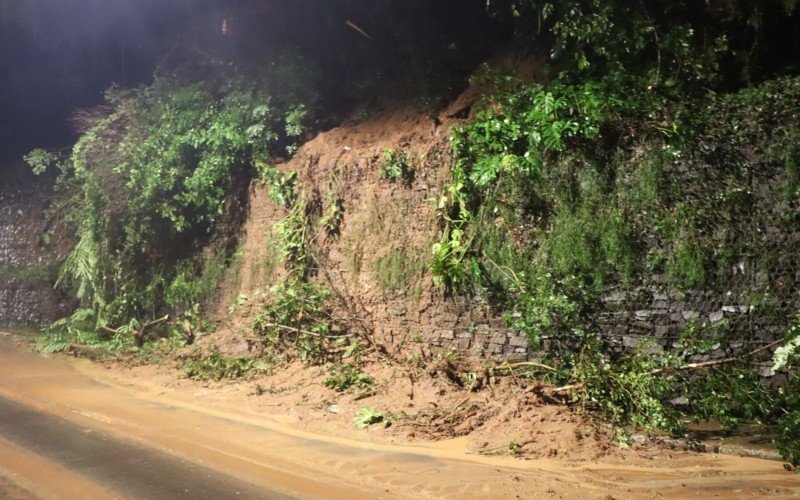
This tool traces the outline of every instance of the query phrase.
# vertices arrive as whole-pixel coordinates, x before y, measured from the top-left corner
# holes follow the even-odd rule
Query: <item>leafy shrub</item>
[[[800,377],[796,371],[800,365],[800,314],[786,335],[786,344],[777,350],[774,356],[774,362],[773,371],[787,373],[789,377],[789,382],[786,387],[781,388],[781,395],[785,400],[784,406],[785,411],[778,422],[778,435],[776,441],[777,448],[784,458],[796,467],[800,466]]]
[[[40,175],[44,173],[49,169],[57,167],[61,160],[60,155],[56,153],[42,149],[34,149],[23,157],[24,161],[31,167],[34,174],[36,175]]]
[[[300,281],[277,284],[272,290],[272,299],[256,315],[253,322],[253,329],[263,337],[267,345],[289,347],[299,351],[301,359],[306,362],[321,364],[334,357],[327,347],[327,341],[333,338],[344,339],[342,330],[343,326],[334,317],[328,304],[331,294],[328,290]]]
[[[335,236],[339,234],[340,228],[344,220],[344,201],[341,196],[340,189],[335,173],[331,173],[328,182],[328,187],[326,197],[325,211],[320,220],[321,225],[324,227],[328,235]]]
[[[456,287],[464,281],[467,274],[462,264],[468,248],[462,241],[463,235],[463,231],[457,228],[453,228],[444,232],[442,236],[442,240],[432,246],[432,257],[430,263],[430,267],[434,277],[434,281],[438,286],[442,286],[450,289]]]
[[[100,330],[103,325],[99,321],[95,310],[83,308],[79,308],[70,316],[56,321],[48,326],[44,334],[37,338],[35,346],[38,351],[44,353],[52,353],[64,351],[70,348],[73,344],[87,347],[99,355],[111,353],[117,351],[127,351],[132,352],[137,350],[134,341],[134,334],[141,326],[137,319],[132,319],[126,324],[116,329],[116,333]]]
[[[296,180],[297,174],[293,171],[282,173],[277,172],[274,168],[265,170],[262,174],[262,181],[270,183],[269,195],[272,201],[288,208],[292,207],[297,200],[296,186],[297,182]]]
[[[632,425],[640,427],[662,429],[675,433],[684,430],[680,415],[667,399],[674,394],[674,378],[669,372],[657,373],[653,371],[669,366],[671,359],[654,357],[643,351],[613,362],[602,353],[602,347],[595,339],[585,344],[578,355],[572,372],[575,380],[583,385],[576,393],[577,400],[595,410],[607,415],[613,425]]]
[[[384,158],[381,167],[381,175],[386,179],[393,181],[402,180],[408,183],[412,182],[415,174],[411,163],[412,157],[410,153],[406,151],[391,149],[384,150]]]
[[[440,201],[441,240],[433,245],[430,266],[437,286],[480,294],[503,312],[509,327],[527,332],[531,342],[549,349],[545,356],[555,369],[548,378],[572,388],[573,397],[617,425],[681,431],[687,418],[714,419],[731,426],[750,419],[783,421],[782,448],[790,457],[797,446],[786,438],[795,429],[793,388],[785,388],[783,396],[760,384],[758,373],[746,364],[733,362],[711,368],[691,364],[692,356],[707,354],[714,343],[733,351],[735,339],[708,328],[694,332],[702,339],[667,352],[644,345],[619,352],[595,338],[594,313],[605,306],[599,299],[615,287],[637,294],[653,273],[666,275],[667,285],[687,292],[713,286],[728,275],[732,263],[752,258],[760,243],[732,237],[753,214],[749,210],[753,176],[766,180],[777,165],[787,169],[788,186],[780,192],[792,192],[790,165],[796,156],[790,139],[800,128],[800,121],[786,109],[800,97],[800,77],[783,78],[732,94],[708,94],[695,85],[712,83],[718,75],[715,64],[719,46],[698,47],[687,32],[676,25],[670,42],[648,39],[643,45],[686,42],[685,47],[661,47],[665,54],[676,50],[699,65],[694,68],[662,67],[658,76],[644,57],[594,52],[598,47],[585,41],[618,35],[595,31],[623,10],[618,4],[603,8],[599,2],[572,2],[575,12],[554,5],[552,24],[544,23],[586,60],[566,69],[546,84],[533,84],[493,73],[483,80],[488,92],[472,115],[472,121],[453,130],[451,181]],[[684,75],[688,80],[671,82],[667,72]],[[784,256],[765,255],[763,267]],[[592,11],[593,20],[574,13]],[[771,133],[788,141],[771,141]]]
[[[384,418],[383,414],[369,407],[365,407],[360,410],[356,415],[355,420],[355,424],[358,428],[362,429],[370,427],[372,425],[382,422]]]
[[[312,244],[311,246],[313,236],[307,216],[305,197],[302,193],[294,202],[286,216],[273,226],[273,230],[277,240],[281,256],[287,268],[295,278],[304,279],[308,277],[313,265]]]
[[[214,350],[209,355],[201,357],[189,359],[184,363],[184,371],[187,377],[194,380],[206,381],[210,380],[217,381],[242,378],[255,371],[264,371],[265,367],[258,364],[255,359],[242,357],[232,358],[223,356],[218,350]]]
[[[343,392],[351,388],[366,388],[374,384],[374,380],[370,377],[364,374],[354,365],[350,363],[335,364],[330,368],[328,377],[323,381],[323,385],[338,392]]]
[[[292,136],[302,133],[302,125],[310,116],[306,108],[284,95],[276,102],[258,79],[243,77],[230,69],[211,68],[203,68],[210,76],[201,83],[188,83],[180,77],[157,77],[152,85],[132,90],[109,89],[105,110],[81,113],[83,132],[69,157],[56,161],[52,154],[36,150],[26,157],[37,173],[56,162],[61,171],[58,185],[66,194],[62,205],[67,219],[76,225],[79,241],[62,268],[59,284],[72,287],[83,306],[95,310],[102,321],[117,323],[154,314],[164,302],[192,304],[209,288],[207,282],[198,288],[193,284],[204,267],[187,262],[200,256],[195,252],[209,243],[211,234],[227,224],[235,224],[235,208],[227,197],[252,172],[252,166],[269,164],[269,155]],[[290,203],[289,187],[279,186],[286,203]],[[202,272],[209,279],[213,273]]]

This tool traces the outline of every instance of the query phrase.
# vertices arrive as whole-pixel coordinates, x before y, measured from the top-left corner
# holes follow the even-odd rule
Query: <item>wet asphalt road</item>
[[[83,476],[92,482],[125,497],[154,499],[171,498],[214,499],[240,498],[245,499],[274,499],[290,497],[249,484],[217,472],[143,446],[135,442],[116,438],[96,430],[89,430],[56,417],[39,412],[15,401],[0,396],[0,437],[49,461],[63,466]],[[0,443],[0,453],[4,452]]]

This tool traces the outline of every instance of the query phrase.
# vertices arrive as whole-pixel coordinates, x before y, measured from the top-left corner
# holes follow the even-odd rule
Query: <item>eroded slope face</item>
[[[476,354],[506,359],[527,358],[527,342],[523,335],[508,331],[501,319],[479,300],[468,297],[448,297],[434,285],[429,266],[431,245],[439,239],[440,221],[437,206],[450,176],[450,130],[473,104],[474,88],[437,116],[421,114],[415,109],[404,109],[372,118],[356,124],[347,124],[322,133],[301,147],[291,160],[277,166],[279,172],[297,172],[296,192],[305,199],[307,213],[311,210],[313,257],[316,263],[312,280],[333,291],[338,296],[342,317],[355,318],[369,327],[383,344],[410,347],[456,348]],[[270,194],[273,185],[256,183],[251,193],[250,216],[246,224],[237,283],[230,283],[224,288],[228,299],[221,301],[226,308],[238,296],[253,298],[268,293],[272,286],[287,276],[282,264],[275,226],[288,212]],[[335,231],[327,222],[333,210],[339,210]],[[245,332],[249,329],[250,318],[246,318],[237,326]],[[408,170],[392,178],[391,167]]]

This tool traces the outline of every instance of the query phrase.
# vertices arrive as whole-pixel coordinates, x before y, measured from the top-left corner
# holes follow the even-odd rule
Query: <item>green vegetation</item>
[[[800,384],[797,373],[800,326],[788,324],[785,344],[775,355],[774,368],[787,382],[780,389],[763,386],[751,362],[765,360],[768,350],[742,351],[743,340],[755,341],[723,323],[689,322],[681,339],[665,347],[643,339],[634,347],[617,348],[600,336],[597,315],[611,290],[638,297],[654,292],[684,297],[721,289],[745,298],[761,314],[780,318],[785,311],[772,300],[788,263],[796,259],[796,248],[769,240],[770,228],[796,232],[800,214],[800,82],[795,61],[779,61],[775,55],[796,46],[799,6],[795,0],[760,0],[697,2],[650,0],[638,2],[499,0],[485,4],[513,33],[514,43],[549,57],[536,81],[486,67],[473,81],[485,92],[452,133],[450,178],[437,203],[440,232],[430,247],[429,271],[443,294],[477,295],[503,316],[509,328],[526,333],[534,347],[545,349],[544,380],[558,386],[554,391],[611,422],[621,443],[627,443],[629,426],[683,433],[690,419],[713,419],[732,426],[747,419],[778,423],[778,449],[796,466],[800,461]],[[318,125],[315,65],[298,54],[280,58],[266,74],[242,74],[231,65],[209,64],[158,75],[152,85],[129,90],[109,89],[105,108],[79,114],[83,133],[68,157],[37,149],[25,158],[36,174],[58,168],[59,202],[52,208],[77,230],[78,241],[62,266],[57,283],[75,292],[82,308],[52,326],[53,334],[40,341],[40,349],[50,353],[80,344],[106,352],[137,352],[133,336],[151,319],[168,312],[198,326],[203,309],[234,260],[247,190],[252,178],[268,186],[271,199],[283,214],[269,239],[268,275],[281,277],[255,310],[252,326],[276,361],[295,359],[330,367],[324,385],[336,391],[367,388],[375,382],[361,371],[357,330],[363,320],[346,310],[347,292],[324,280],[324,243],[338,236],[345,219],[345,193],[334,166],[325,192],[304,184],[315,172],[283,171],[274,166]],[[386,295],[404,291],[422,273],[414,247],[403,240],[375,259],[372,270]],[[186,362],[186,376],[204,380],[239,378],[262,367],[250,358],[227,358],[216,352]],[[389,235],[399,218],[384,217],[385,208],[372,199],[372,210],[347,255],[352,272],[362,272],[366,236]],[[380,165],[380,178],[410,186],[415,178],[415,156],[408,150],[386,149]],[[348,89],[380,89],[381,70],[371,67],[342,87]],[[356,416],[356,426],[366,427],[385,420],[382,414],[366,407]],[[437,75],[432,61],[401,68],[420,77]],[[370,12],[391,12],[416,2],[377,2]],[[181,339],[175,325],[163,325],[152,337]],[[703,364],[695,360],[722,351],[736,356]],[[778,213],[757,203],[765,199],[782,200]],[[406,33],[415,24],[404,18],[391,29]],[[754,269],[746,278],[730,270],[745,263]],[[36,272],[0,268],[6,277]],[[511,442],[505,452],[517,455],[521,446]],[[456,42],[442,52],[461,50]]]
[[[339,185],[338,179],[333,171],[329,177],[325,203],[325,210],[323,215],[320,220],[321,225],[324,227],[328,236],[338,236],[341,225],[344,220],[344,201],[341,195],[341,189]]]
[[[12,267],[4,264],[0,264],[0,277],[8,279],[17,279],[41,281],[49,280],[57,276],[58,267],[58,263],[46,263],[33,266],[23,267]]]
[[[796,460],[795,420],[798,399],[796,384],[779,391],[761,386],[757,373],[747,364],[728,362],[712,367],[692,365],[690,358],[710,351],[709,338],[726,350],[738,337],[689,325],[690,343],[665,352],[645,343],[619,354],[597,336],[596,314],[608,289],[636,290],[658,272],[672,288],[689,292],[726,283],[732,263],[750,259],[760,244],[743,221],[756,219],[765,225],[772,215],[754,210],[752,184],[756,178],[766,185],[778,166],[788,182],[776,196],[794,196],[799,121],[794,111],[800,99],[800,77],[781,77],[753,86],[745,85],[762,69],[763,16],[787,24],[797,5],[750,2],[717,4],[706,9],[703,21],[684,3],[662,1],[631,3],[585,0],[558,3],[526,0],[495,3],[495,8],[517,17],[520,40],[538,39],[551,45],[548,83],[531,83],[487,68],[477,81],[487,89],[468,122],[453,132],[451,182],[439,203],[442,225],[441,240],[433,245],[430,268],[438,285],[450,293],[479,292],[503,311],[509,326],[526,332],[535,346],[548,338],[547,360],[554,368],[548,377],[588,409],[605,414],[613,424],[683,432],[686,417],[713,418],[734,425],[742,419],[781,420],[780,450],[791,460]],[[726,38],[732,27],[741,28],[752,47]],[[738,92],[715,92],[726,85],[746,87]],[[761,250],[764,268],[778,265]],[[723,68],[719,63],[733,54],[736,61]],[[674,404],[676,395],[684,395],[687,405]]]
[[[785,399],[785,408],[787,409],[778,422],[778,429],[779,435],[776,443],[780,452],[795,467],[800,466],[800,441],[797,437],[800,433],[800,314],[786,335],[786,345],[775,352],[773,370],[779,373],[786,373],[790,379],[787,386],[780,389],[780,396]]]
[[[78,309],[69,317],[61,319],[48,326],[44,335],[37,338],[34,346],[41,353],[54,353],[68,350],[95,359],[105,359],[134,354],[139,362],[156,363],[173,353],[185,343],[185,338],[176,326],[160,326],[153,331],[149,332],[150,338],[155,340],[140,347],[136,346],[135,335],[143,325],[134,319],[116,329],[104,328],[97,328],[96,312],[90,309]]]
[[[384,157],[381,166],[381,173],[382,177],[391,181],[396,181],[401,180],[408,184],[412,182],[415,175],[412,164],[412,157],[409,152],[401,150],[387,149],[384,153]]]
[[[416,250],[408,241],[407,244],[384,255],[375,260],[374,267],[374,271],[378,279],[381,289],[385,294],[400,293],[407,292],[409,287],[418,277],[424,270],[424,258],[419,258],[416,254]]]
[[[267,167],[272,153],[303,134],[311,112],[287,93],[274,100],[269,91],[286,85],[274,76],[243,75],[230,66],[208,65],[182,69],[181,76],[157,76],[153,85],[130,90],[109,89],[103,110],[82,113],[78,119],[84,131],[68,158],[37,149],[25,158],[37,174],[56,167],[60,173],[56,187],[63,193],[52,210],[77,229],[79,240],[61,268],[57,284],[73,291],[84,309],[92,310],[96,323],[85,331],[94,332],[99,326],[122,324],[152,318],[169,311],[178,316],[208,300],[234,258],[236,236],[242,215],[239,200],[251,176],[258,170],[273,183],[273,193],[286,204],[294,203],[294,175],[279,175]],[[188,74],[204,74],[203,83],[191,83]]]
[[[350,363],[334,364],[330,369],[329,376],[323,381],[323,385],[338,392],[344,392],[351,388],[362,389],[366,389],[374,384],[374,380],[370,377],[364,374],[354,365]]]
[[[299,351],[301,359],[306,362],[320,364],[335,360],[336,356],[329,347],[330,341],[336,341],[339,345],[347,338],[342,322],[338,321],[332,313],[329,304],[332,295],[329,291],[309,283],[300,281],[280,283],[271,290],[272,298],[255,316],[253,326],[256,332],[263,336],[267,345],[274,347],[290,347]],[[287,349],[282,351],[286,357],[291,357],[292,351]]]
[[[365,407],[358,412],[354,420],[356,427],[363,429],[384,421],[384,415],[381,413],[369,407]]]

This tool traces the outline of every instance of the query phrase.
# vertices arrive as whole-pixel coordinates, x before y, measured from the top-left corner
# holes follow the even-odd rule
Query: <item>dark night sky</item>
[[[149,82],[159,63],[177,48],[190,46],[222,58],[263,65],[288,50],[297,49],[314,60],[325,76],[330,99],[343,99],[334,92],[347,87],[346,81],[357,73],[382,75],[387,81],[408,70],[408,62],[422,53],[428,59],[438,53],[464,73],[485,56],[486,38],[494,36],[495,25],[487,18],[484,0],[0,0],[0,169],[19,162],[22,156],[33,148],[67,148],[75,141],[69,118],[78,108],[102,104],[104,91],[111,85],[133,86]],[[352,18],[374,36],[369,40],[345,24]],[[222,19],[230,19],[234,36],[222,37],[220,31]],[[449,47],[459,47],[451,55]]]
[[[67,147],[73,138],[68,118],[76,108],[102,103],[103,91],[112,84],[133,85],[149,80],[160,57],[185,29],[189,18],[199,12],[208,12],[209,2],[202,0],[0,0],[0,165],[16,161],[27,151],[35,147]],[[214,25],[207,28],[213,33]]]

